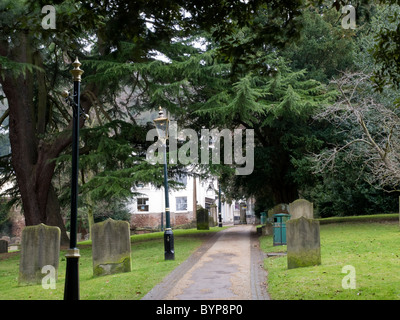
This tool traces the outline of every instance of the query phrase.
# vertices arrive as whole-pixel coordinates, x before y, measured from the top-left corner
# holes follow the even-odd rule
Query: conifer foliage
[[[12,169],[13,173],[1,176],[14,180],[15,189],[20,198],[27,226],[42,223],[60,226],[63,244],[68,241],[60,212],[60,196],[68,182],[68,156],[71,140],[71,111],[59,96],[60,91],[73,87],[69,71],[73,60],[78,57],[85,72],[82,83],[81,105],[90,118],[81,122],[82,130],[81,148],[82,166],[80,183],[88,186],[80,188],[81,193],[91,191],[93,197],[123,197],[138,181],[158,183],[160,175],[143,162],[143,152],[147,142],[142,139],[147,125],[133,121],[139,112],[156,109],[160,103],[170,111],[187,120],[195,107],[213,98],[221,102],[223,98],[217,94],[204,77],[193,74],[173,78],[179,68],[189,69],[198,57],[192,59],[193,46],[183,44],[188,37],[208,32],[221,49],[218,53],[228,60],[252,45],[249,41],[230,50],[229,43],[237,28],[250,24],[260,10],[266,10],[267,1],[235,1],[231,3],[224,1],[141,1],[54,1],[6,0],[0,3],[0,83],[9,107],[5,114],[9,119],[9,135],[12,153],[3,158],[8,165],[3,169]],[[288,25],[283,31],[293,30],[292,20],[300,13],[301,1],[294,1],[289,5],[272,4],[271,9],[285,13],[279,21]],[[44,5],[54,5],[56,16],[56,29],[43,29],[41,25],[43,15],[40,11]],[[165,53],[175,62],[170,65],[157,61],[154,57],[157,52]],[[266,24],[258,30],[255,39],[271,33],[264,32],[270,25]],[[191,121],[201,124],[197,120],[210,118],[196,115]],[[106,190],[105,183],[112,191]],[[271,24],[277,25],[272,18]],[[124,91],[125,97],[120,99]]]

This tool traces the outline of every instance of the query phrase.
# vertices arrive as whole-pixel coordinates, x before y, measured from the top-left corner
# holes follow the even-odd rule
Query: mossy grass
[[[91,241],[78,242],[81,256],[79,262],[80,290],[80,299],[85,300],[122,300],[126,299],[135,300],[140,299],[158,283],[170,272],[186,259],[207,239],[206,234],[214,233],[226,228],[213,227],[208,230],[201,231],[193,229],[174,230],[175,242],[175,260],[164,261],[164,253],[163,232],[138,235],[131,236],[132,251],[131,255],[132,271],[98,277],[93,276]],[[19,260],[20,256],[18,252],[0,256],[0,300],[63,300],[66,263],[65,255],[66,250],[60,250],[60,259],[56,289],[45,289],[40,285],[26,286],[22,287],[18,285]]]
[[[287,256],[268,257],[264,261],[264,266],[268,273],[268,291],[272,299],[283,300],[329,300],[333,299],[340,300],[378,300],[382,299],[393,300],[400,300],[400,232],[399,223],[396,221],[372,222],[333,223],[320,226],[321,254],[321,265],[301,268],[287,269]],[[348,265],[354,266],[356,273],[356,289],[346,289],[342,287],[342,281],[348,273],[342,273],[342,268]],[[286,252],[286,246],[273,246],[272,236],[261,236],[260,241],[260,246],[264,252]],[[370,217],[365,218],[357,217],[369,222]]]

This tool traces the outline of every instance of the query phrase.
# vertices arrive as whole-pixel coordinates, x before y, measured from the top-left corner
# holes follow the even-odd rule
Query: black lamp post
[[[167,168],[166,145],[166,141],[168,138],[168,129],[169,121],[167,117],[164,117],[161,107],[159,107],[159,117],[154,120],[158,135],[158,137],[163,144],[164,166],[164,178],[165,200],[165,206],[166,226],[164,234],[164,246],[165,250],[164,254],[165,256],[165,260],[174,260],[175,256],[174,247],[174,238],[172,230],[170,224],[170,213],[169,202],[168,181]]]
[[[222,221],[221,204],[221,187],[219,183],[218,182],[219,187],[218,194],[218,218],[219,222],[218,223],[218,227],[222,227]]]
[[[76,59],[72,64],[75,68],[69,72],[72,72],[74,83],[73,98],[72,100],[67,91],[62,94],[73,108],[72,150],[72,168],[71,191],[71,206],[70,229],[70,247],[67,252],[66,257],[66,273],[64,293],[64,300],[79,300],[79,260],[80,256],[79,249],[76,248],[77,242],[77,212],[78,190],[78,179],[79,157],[79,130],[80,114],[84,115],[80,107],[80,88],[81,76],[84,71],[79,68],[81,64],[76,57]]]

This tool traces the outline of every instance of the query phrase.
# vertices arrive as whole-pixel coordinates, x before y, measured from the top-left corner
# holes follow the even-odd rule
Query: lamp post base
[[[223,215],[219,214],[219,220],[218,227],[222,227],[223,226],[222,223],[222,216]]]
[[[164,234],[164,240],[165,256],[165,260],[173,260],[175,259],[174,246],[174,238],[173,233],[171,228],[166,228]]]
[[[68,250],[66,256],[66,274],[65,281],[64,296],[64,300],[79,300],[80,296],[79,295],[79,257],[80,259],[79,249],[75,248]]]

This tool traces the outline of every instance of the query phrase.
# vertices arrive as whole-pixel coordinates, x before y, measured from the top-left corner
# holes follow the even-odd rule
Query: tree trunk
[[[4,78],[0,78],[0,82],[8,101],[9,109],[9,134],[12,153],[12,163],[21,196],[26,226],[35,225],[42,223],[57,226],[61,229],[61,241],[62,245],[68,244],[68,239],[60,211],[60,206],[52,182],[55,166],[54,160],[72,141],[71,133],[72,121],[66,129],[50,142],[46,142],[38,139],[39,134],[43,134],[45,130],[45,110],[40,110],[37,118],[33,105],[33,94],[34,82],[32,73],[26,70],[25,75],[21,74],[17,77],[10,72],[6,73]],[[33,63],[33,53],[26,34],[19,33],[19,45],[10,49],[5,42],[0,43],[0,54],[20,63]],[[47,108],[47,104],[42,96],[39,102],[39,108]],[[39,94],[46,94],[43,81],[39,81],[40,90]],[[35,56],[35,62],[40,63],[40,57]]]
[[[50,184],[46,209],[46,224],[52,226],[56,226],[60,228],[61,232],[61,246],[65,246],[65,247],[69,246],[69,239],[67,235],[65,226],[61,215],[60,206],[58,199],[58,197],[52,184]]]
[[[272,190],[273,194],[273,199],[275,204],[285,203],[288,204],[298,199],[298,191],[296,186],[292,185],[291,185],[278,184],[273,186]]]
[[[34,225],[43,222],[44,215],[40,212],[37,197],[35,196],[36,186],[35,176],[34,172],[37,159],[37,143],[35,131],[32,108],[33,94],[33,81],[31,73],[27,72],[25,76],[21,74],[15,78],[10,72],[2,79],[1,83],[9,105],[9,134],[12,153],[12,162],[22,199],[26,225]],[[30,55],[30,49],[27,43],[26,35],[20,34],[20,46],[12,50],[12,55],[15,61],[25,63],[31,62]]]

